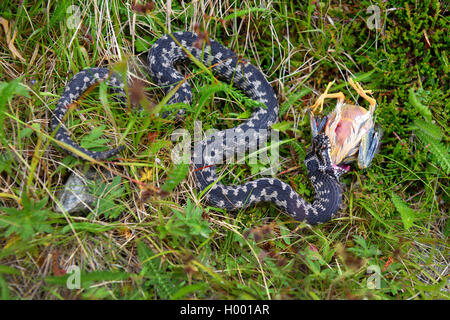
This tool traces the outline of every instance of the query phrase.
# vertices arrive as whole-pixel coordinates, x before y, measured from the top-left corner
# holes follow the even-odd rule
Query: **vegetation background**
[[[0,296],[4,299],[442,299],[449,299],[448,269],[449,131],[449,2],[432,0],[418,1],[393,0],[389,1],[250,1],[220,0],[132,2],[115,0],[53,1],[1,0],[0,7]],[[304,112],[332,80],[337,80],[331,91],[343,90],[350,102],[357,103],[357,97],[345,81],[351,75],[373,92],[378,104],[376,121],[384,131],[382,146],[371,167],[365,171],[353,170],[341,180],[345,186],[344,205],[338,218],[316,228],[294,221],[273,205],[265,204],[231,213],[207,206],[195,189],[187,166],[174,166],[170,156],[175,144],[170,135],[181,124],[154,116],[157,109],[164,108],[162,90],[153,84],[146,73],[146,54],[154,41],[168,32],[189,30],[219,41],[260,68],[275,89],[280,103],[281,170],[277,175],[310,200],[313,194],[302,162],[310,140],[309,124]],[[80,70],[101,65],[125,73],[128,68],[130,97],[146,106],[140,113],[135,107],[124,110],[115,104],[102,84],[70,112],[67,123],[76,141],[95,151],[119,145],[127,146],[118,158],[96,165],[69,155],[55,145],[47,123],[68,79]],[[192,65],[182,67],[193,87],[194,102],[181,126],[193,133],[195,119],[203,120],[203,128],[231,128],[250,115],[254,103],[237,90],[220,84],[202,69]],[[90,213],[72,215],[58,210],[58,194],[71,172],[86,172],[87,168],[113,173],[90,185],[98,200]],[[265,163],[222,166],[221,171],[226,183],[239,183],[256,178]],[[66,285],[70,265],[80,268],[80,289],[69,289]],[[328,102],[325,111],[331,111],[334,103]]]

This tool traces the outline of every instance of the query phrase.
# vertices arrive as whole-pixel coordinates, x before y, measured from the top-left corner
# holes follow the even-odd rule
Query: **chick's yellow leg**
[[[333,81],[328,84],[326,89],[324,93],[321,95],[319,97],[314,104],[308,108],[314,113],[316,113],[316,112],[319,107],[319,113],[321,113],[323,109],[323,104],[325,99],[330,98],[335,98],[342,102],[344,102],[345,98],[344,94],[341,92],[336,93],[328,94],[328,91],[334,83],[334,81]]]
[[[372,94],[372,90],[364,90],[361,85],[357,82],[354,82],[353,79],[349,78],[348,77],[348,81],[349,83],[361,97],[368,101],[370,106],[370,112],[373,113],[377,104],[375,99],[371,97],[370,97],[366,94]]]

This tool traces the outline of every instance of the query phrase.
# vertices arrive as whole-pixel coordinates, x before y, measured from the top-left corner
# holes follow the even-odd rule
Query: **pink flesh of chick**
[[[331,154],[332,160],[335,165],[342,165],[343,162],[348,162],[354,160],[359,148],[361,138],[371,127],[372,120],[370,119],[362,126],[362,124],[359,118],[365,115],[368,111],[362,107],[346,104],[342,107],[339,119],[336,119],[336,111],[331,112],[326,128],[326,133],[330,139],[332,149]]]

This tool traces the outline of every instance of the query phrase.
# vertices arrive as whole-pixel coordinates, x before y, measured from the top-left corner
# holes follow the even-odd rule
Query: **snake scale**
[[[265,107],[256,108],[250,118],[236,127],[217,132],[204,138],[192,157],[193,169],[198,191],[210,187],[205,196],[210,205],[229,210],[241,209],[262,202],[273,202],[295,219],[313,225],[330,220],[340,207],[342,195],[339,179],[340,174],[333,165],[330,159],[330,145],[328,137],[322,132],[313,137],[311,146],[304,161],[308,171],[308,177],[315,191],[313,203],[308,203],[288,184],[276,178],[262,178],[239,185],[225,185],[218,181],[216,166],[223,157],[233,156],[240,147],[240,152],[244,152],[267,137],[271,125],[278,120],[278,102],[273,89],[260,70],[248,62],[239,58],[234,52],[215,41],[209,39],[203,46],[198,44],[198,35],[188,32],[178,32],[158,39],[148,53],[148,70],[151,77],[156,84],[164,88],[166,94],[179,85],[178,89],[168,101],[168,105],[180,102],[190,104],[192,100],[192,91],[184,76],[173,67],[177,63],[190,60],[186,50],[223,79],[244,92],[249,98],[264,103]],[[95,152],[82,148],[71,139],[63,121],[69,106],[80,98],[85,91],[97,82],[106,81],[120,99],[126,99],[124,85],[117,75],[104,68],[88,68],[76,74],[68,83],[55,108],[51,122],[51,130],[57,130],[55,138],[65,143],[95,159],[102,160],[117,154],[120,149],[113,149],[103,152]],[[183,114],[184,108],[177,112]]]

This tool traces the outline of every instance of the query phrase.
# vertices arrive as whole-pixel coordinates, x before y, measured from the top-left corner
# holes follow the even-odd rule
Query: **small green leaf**
[[[9,290],[7,282],[6,282],[2,276],[1,274],[0,276],[0,292],[1,292],[0,296],[2,300],[9,300],[10,298]]]
[[[137,52],[147,52],[149,49],[149,44],[144,41],[143,39],[139,38],[137,38],[135,42],[136,53]]]
[[[61,231],[62,234],[72,231],[72,227],[76,231],[86,231],[94,233],[102,233],[109,230],[115,229],[118,226],[112,225],[108,226],[106,225],[102,225],[94,223],[86,222],[76,222],[71,224],[73,226],[68,225],[64,226]]]
[[[103,135],[103,131],[104,131],[106,127],[105,125],[101,125],[99,126],[94,128],[88,135],[83,137],[81,140],[81,145],[83,148],[90,149],[105,147],[109,140],[105,139],[100,139],[100,136]]]
[[[185,179],[188,174],[189,170],[189,163],[182,163],[178,164],[175,164],[174,167],[168,176],[168,177],[165,183],[161,188],[163,191],[170,192],[174,190],[176,186],[177,186]]]
[[[289,235],[290,237],[291,230],[288,229],[285,225],[281,224],[279,226],[280,232],[282,236],[282,238],[289,246],[291,242]]]
[[[271,128],[278,131],[283,131],[283,132],[288,130],[292,128],[294,124],[292,121],[281,121],[283,122],[279,122],[272,125]]]
[[[213,95],[218,92],[224,91],[228,91],[229,85],[221,83],[210,85],[209,85],[201,87],[199,91],[200,97],[197,105],[197,109],[194,120],[195,118],[196,120],[198,116],[203,107],[209,99]]]
[[[251,115],[251,111],[249,110],[247,110],[241,113],[236,117],[239,119],[246,119],[250,117]]]
[[[13,274],[17,275],[20,274],[20,271],[15,268],[8,266],[4,265],[0,265],[0,273],[9,274]]]
[[[17,78],[12,81],[8,82],[0,82],[0,126],[3,130],[0,130],[0,144],[7,144],[5,134],[5,130],[3,129],[4,125],[6,107],[8,102],[12,99],[14,95],[20,95],[25,97],[30,98],[30,96],[27,87],[26,87],[20,83],[21,78]]]
[[[20,132],[20,138],[30,137],[33,132],[34,131],[30,128],[27,127],[23,129]]]
[[[198,293],[203,291],[209,287],[206,282],[199,282],[201,283],[197,283],[190,285],[184,286],[172,295],[171,299],[179,299],[184,297],[188,294],[194,292],[198,294]]]
[[[400,213],[402,221],[404,225],[405,230],[407,230],[411,227],[412,227],[416,216],[416,212],[412,209],[408,207],[404,201],[398,196],[394,194],[392,194],[391,198],[394,205],[399,213]]]
[[[252,13],[256,12],[260,12],[267,13],[271,11],[267,8],[257,7],[251,7],[251,8],[240,10],[235,11],[224,18],[225,21],[237,18],[238,17],[249,15]]]
[[[12,166],[14,159],[10,152],[5,152],[4,154],[0,154],[0,172],[1,174],[4,170],[6,172],[10,175],[12,175]]]
[[[357,235],[353,237],[356,244],[354,247],[348,248],[348,251],[354,253],[359,256],[364,258],[368,258],[380,255],[381,251],[373,244],[372,244],[367,240],[361,236]]]
[[[444,231],[444,235],[445,237],[449,237],[450,235],[450,219],[447,219],[446,226],[445,224]]]
[[[29,199],[25,193],[22,197],[22,202],[23,208],[21,209],[11,207],[0,207],[0,210],[7,214],[0,216],[0,228],[5,228],[6,230],[3,236],[8,237],[13,234],[19,235],[23,240],[27,240],[39,233],[50,233],[54,230],[47,219],[54,213],[44,208],[48,200],[47,197],[37,202],[32,199]]]

